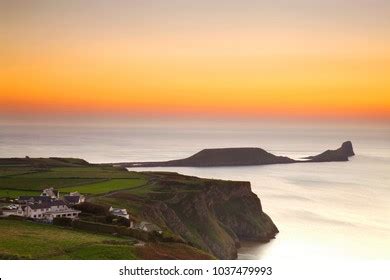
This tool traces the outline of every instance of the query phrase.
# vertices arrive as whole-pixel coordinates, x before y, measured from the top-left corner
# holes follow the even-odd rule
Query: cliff
[[[143,173],[151,179],[147,194],[143,193],[142,202],[140,203],[140,196],[134,196],[123,193],[116,193],[108,196],[117,200],[122,200],[121,204],[123,205],[123,200],[129,200],[127,204],[138,203],[138,214],[140,219],[150,221],[169,231],[178,238],[189,244],[215,256],[220,259],[235,259],[237,255],[237,249],[240,245],[240,241],[247,240],[266,242],[275,237],[278,232],[277,228],[269,217],[263,212],[260,200],[251,190],[250,182],[240,182],[204,179],[182,175],[175,173],[156,172],[150,173]]]

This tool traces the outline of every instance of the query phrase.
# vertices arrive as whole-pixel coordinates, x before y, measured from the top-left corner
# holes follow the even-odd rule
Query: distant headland
[[[348,161],[350,157],[355,155],[351,141],[346,141],[337,150],[328,150],[318,155],[306,157],[301,160],[296,160],[283,156],[277,156],[264,150],[265,149],[251,147],[235,148],[227,148],[205,149],[187,158],[182,159],[158,162],[132,162],[116,163],[115,165],[128,168],[135,167],[207,167],[230,166],[242,166],[259,165],[280,164],[284,164],[310,162],[325,162]]]

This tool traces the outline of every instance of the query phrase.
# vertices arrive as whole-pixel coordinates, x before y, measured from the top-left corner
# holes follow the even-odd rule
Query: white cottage
[[[111,206],[109,210],[110,213],[115,216],[122,217],[128,219],[129,219],[129,214],[128,214],[126,209],[114,208]]]
[[[140,227],[140,229],[144,231],[151,232],[155,231],[161,233],[162,233],[161,229],[156,225],[148,222],[141,222]]]
[[[64,195],[63,200],[69,205],[76,205],[85,202],[85,196],[80,194],[79,192],[72,192],[68,195]]]
[[[61,201],[52,201],[54,202],[46,203],[34,204],[26,206],[25,212],[25,216],[29,218],[36,219],[42,219],[46,220],[51,221],[55,218],[60,217],[70,218],[72,219],[77,218],[81,211],[75,210],[67,206],[65,202]]]
[[[161,228],[154,224],[146,221],[143,221],[138,224],[135,224],[131,227],[133,228],[148,232],[157,232],[161,234],[163,231],[162,232]]]
[[[49,197],[53,199],[58,199],[59,197],[59,191],[54,189],[53,187],[45,189],[44,189],[41,194],[41,196],[45,196]]]

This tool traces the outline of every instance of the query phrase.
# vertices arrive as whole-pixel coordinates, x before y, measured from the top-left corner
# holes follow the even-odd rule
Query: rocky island
[[[275,164],[287,164],[305,162],[321,162],[344,161],[348,161],[348,158],[354,155],[352,143],[346,140],[338,150],[329,150],[321,154],[304,158],[304,160],[295,160],[287,157],[274,155],[260,148],[247,147],[245,148],[229,148],[205,149],[187,158],[160,162],[138,162],[118,163],[114,165],[125,167],[201,167],[234,166],[264,165]]]

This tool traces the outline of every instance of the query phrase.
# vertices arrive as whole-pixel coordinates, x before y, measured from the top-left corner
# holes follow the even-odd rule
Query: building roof
[[[29,205],[30,208],[33,209],[42,209],[51,208],[53,206],[63,206],[67,204],[63,201],[50,201],[52,202],[45,203],[41,203]]]
[[[127,209],[123,208],[114,208],[111,206],[109,211],[113,214],[115,215],[116,214],[127,215],[128,213],[127,214]]]
[[[159,231],[161,230],[158,226],[154,224],[149,222],[144,221],[142,222],[141,222],[139,227],[142,229],[144,228],[148,231]]]
[[[73,192],[71,192],[70,191],[69,196],[81,196],[81,194],[77,191]]]
[[[13,208],[11,208],[8,206],[0,208],[4,211],[4,210],[11,211],[17,211],[21,209],[23,210],[27,207],[25,206],[17,205],[17,207]]]
[[[41,192],[44,194],[46,194],[50,196],[58,196],[59,193],[60,192],[52,187],[50,188],[45,189]]]
[[[18,199],[18,201],[27,201],[40,202],[44,202],[48,203],[49,202],[53,199],[52,198],[47,196],[20,196]]]
[[[125,209],[114,209],[110,211],[111,213],[116,214],[127,214],[127,210]]]
[[[81,211],[73,209],[64,209],[66,210],[50,211],[49,211],[44,214],[61,214],[76,213],[80,214],[81,212]]]
[[[80,198],[80,196],[68,195],[64,196],[64,198],[65,202],[70,203],[79,203],[80,201],[81,196]]]

